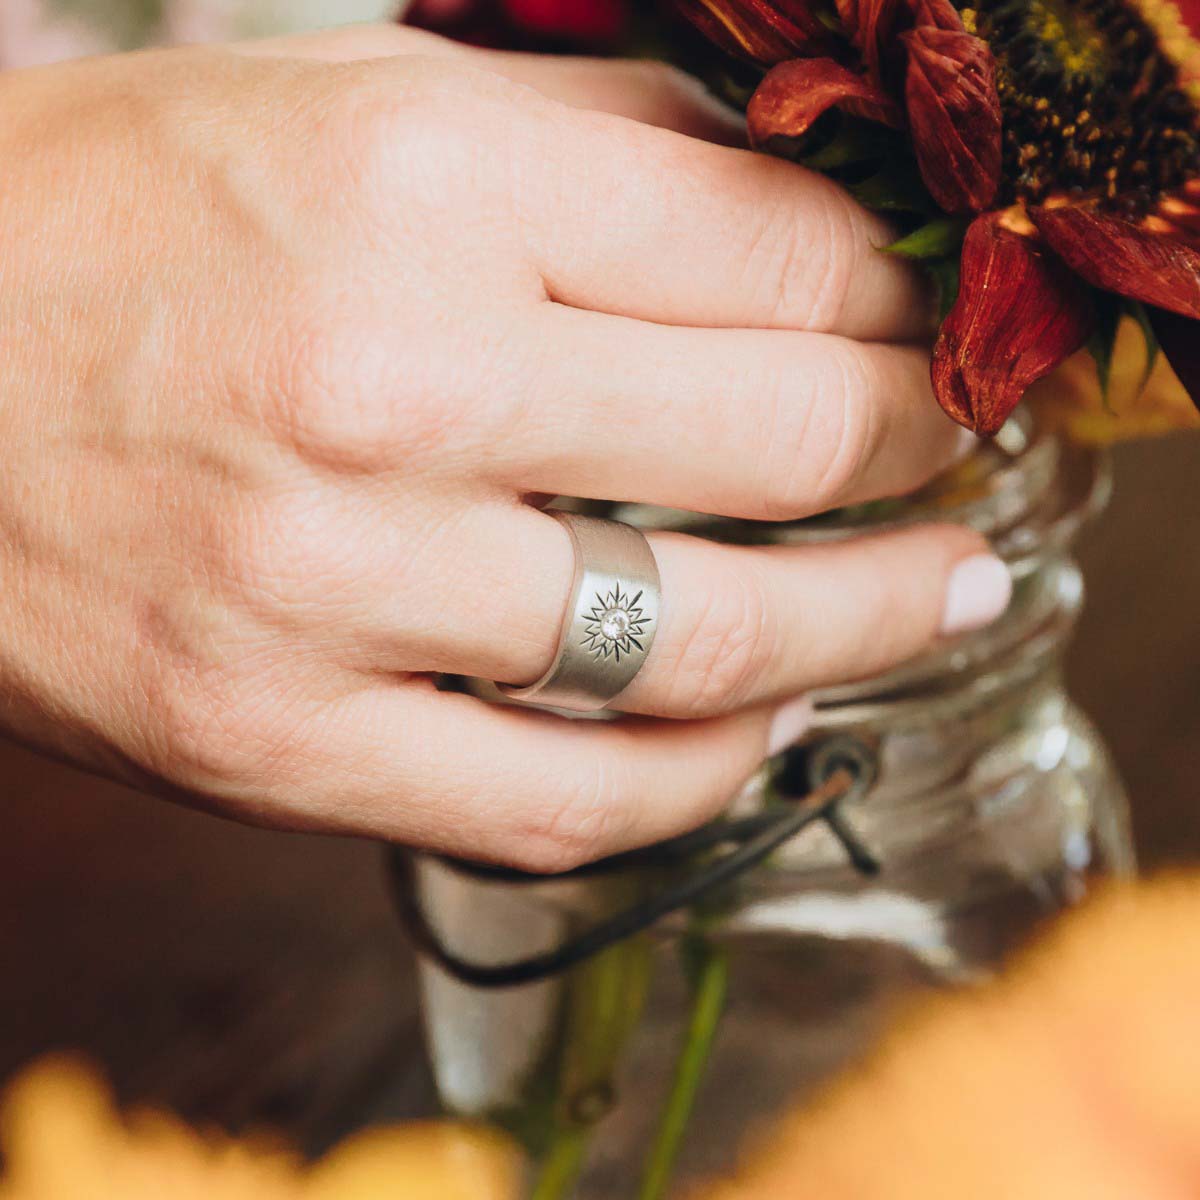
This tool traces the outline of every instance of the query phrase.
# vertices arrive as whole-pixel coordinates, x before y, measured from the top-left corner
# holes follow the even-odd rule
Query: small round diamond
[[[628,612],[619,608],[609,608],[601,615],[599,626],[602,635],[609,640],[615,641],[625,636],[630,631],[630,618]]]

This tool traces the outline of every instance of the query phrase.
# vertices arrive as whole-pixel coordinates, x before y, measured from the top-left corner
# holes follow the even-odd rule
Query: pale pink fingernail
[[[953,569],[948,580],[940,629],[943,634],[957,634],[985,626],[1002,614],[1007,607],[1012,593],[1012,581],[1007,566],[998,558],[989,554],[980,554],[962,560]]]
[[[776,712],[771,723],[768,741],[768,756],[773,757],[797,742],[808,729],[812,722],[814,711],[812,702],[806,695],[783,704]]]

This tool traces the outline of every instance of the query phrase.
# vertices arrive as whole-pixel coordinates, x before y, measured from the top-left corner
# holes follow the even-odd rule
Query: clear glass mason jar
[[[657,1197],[674,1150],[671,1126],[695,1100],[671,1174],[677,1180],[729,1167],[745,1134],[867,1047],[897,1002],[920,988],[958,984],[984,976],[1043,920],[1082,898],[1095,878],[1134,869],[1125,798],[1105,749],[1063,690],[1060,659],[1083,596],[1070,546],[1082,522],[1103,504],[1110,486],[1106,460],[1036,435],[1023,416],[963,466],[919,495],[781,527],[630,507],[613,511],[621,519],[728,540],[807,542],[931,518],[967,522],[985,532],[1014,575],[1014,603],[993,627],[946,643],[885,677],[820,692],[811,742],[846,732],[874,750],[878,770],[871,790],[844,806],[844,817],[883,866],[874,878],[858,873],[829,829],[815,825],[744,876],[698,919],[675,917],[553,979],[495,992],[466,986],[427,961],[422,967],[428,1047],[441,1095],[448,1109],[501,1122],[524,1139],[535,1159],[529,1193],[540,1200]],[[467,873],[433,858],[415,862],[416,894],[437,937],[455,954],[486,963],[537,954],[662,883],[649,872],[516,883]],[[734,811],[752,811],[767,801],[775,762],[730,803]],[[723,1014],[698,1091],[690,1094],[718,1000]]]

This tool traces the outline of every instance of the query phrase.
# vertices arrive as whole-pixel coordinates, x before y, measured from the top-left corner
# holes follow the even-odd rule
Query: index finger
[[[827,178],[773,157],[710,143],[606,114],[577,112],[545,106],[545,147],[537,168],[520,174],[524,209],[539,215],[528,223],[527,238],[551,298],[576,307],[667,324],[791,329],[835,333],[863,340],[910,340],[930,334],[934,312],[926,282],[910,265],[880,251],[896,237],[894,231]]]

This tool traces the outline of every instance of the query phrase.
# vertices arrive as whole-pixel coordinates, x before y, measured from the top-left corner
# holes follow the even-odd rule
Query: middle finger
[[[534,331],[519,385],[526,391],[490,467],[499,482],[516,490],[658,504],[705,513],[764,520],[796,519],[834,506],[910,491],[948,465],[964,446],[961,431],[939,409],[931,392],[927,352],[919,348],[859,343],[832,335],[756,330],[702,330],[653,324],[547,305],[542,325]]]

